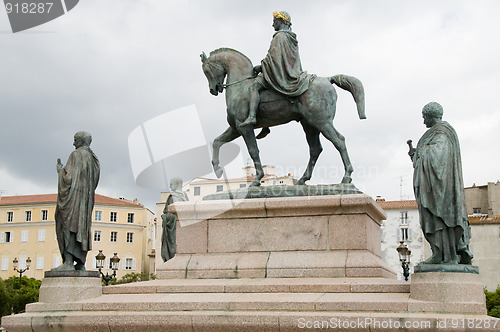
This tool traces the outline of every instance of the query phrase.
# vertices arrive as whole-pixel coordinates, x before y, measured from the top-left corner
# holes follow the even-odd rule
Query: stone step
[[[103,294],[136,294],[167,293],[409,293],[410,289],[410,284],[406,282],[392,279],[380,278],[256,278],[254,279],[176,279],[156,280],[103,287]]]
[[[249,331],[269,331],[284,332],[311,330],[354,331],[376,332],[421,331],[500,331],[500,319],[481,315],[400,312],[396,313],[384,312],[290,312],[268,311],[213,311],[96,311],[82,312],[82,311],[26,313],[15,316],[4,316],[2,322],[9,326],[11,331],[64,331],[63,326],[74,332],[91,331],[164,332],[197,332],[216,331],[220,332]]]
[[[157,293],[155,294],[107,294],[96,298],[70,303],[35,303],[27,306],[27,312],[56,311],[170,311],[197,311],[201,310],[210,311],[216,310],[225,311],[251,311],[255,310],[278,311],[300,311],[304,312],[333,311],[384,312],[400,312],[408,310],[409,293],[167,293]]]

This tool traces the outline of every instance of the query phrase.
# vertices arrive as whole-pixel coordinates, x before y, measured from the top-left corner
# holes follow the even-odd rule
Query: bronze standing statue
[[[98,159],[90,148],[92,139],[90,133],[79,131],[74,136],[74,142],[75,150],[71,153],[65,166],[63,166],[60,159],[57,160],[58,184],[58,195],[55,216],[56,231],[59,249],[63,259],[63,264],[53,269],[55,271],[85,270],[86,255],[92,248],[91,243],[92,239],[91,232],[92,211],[94,206],[95,192],[99,179],[100,167]]]
[[[424,123],[428,129],[418,142],[417,147],[413,148],[410,139],[408,143],[410,148],[409,155],[413,162],[414,171],[413,184],[420,217],[420,222],[424,236],[431,246],[432,256],[422,263],[437,264],[471,264],[472,255],[468,248],[470,237],[470,229],[466,210],[459,142],[456,132],[450,124],[442,120],[443,110],[440,104],[432,102],[424,106],[423,113]]]
[[[176,215],[168,212],[168,206],[173,203],[183,201],[188,201],[188,198],[185,192],[182,191],[182,179],[178,178],[173,178],[170,182],[170,187],[171,191],[168,196],[165,205],[162,216],[161,258],[164,262],[174,257],[176,253]]]
[[[330,141],[340,153],[345,172],[341,183],[350,183],[353,170],[345,143],[345,138],[333,127],[333,120],[335,115],[337,95],[332,83],[352,93],[356,102],[359,118],[365,120],[364,91],[361,82],[353,76],[339,75],[328,77],[316,77],[303,72],[300,61],[296,36],[290,31],[291,19],[287,12],[275,12],[273,24],[275,31],[268,54],[259,66],[254,67],[249,59],[240,52],[226,48],[217,49],[207,57],[204,52],[201,56],[203,70],[208,80],[210,93],[216,96],[226,90],[227,117],[230,128],[214,140],[212,162],[215,173],[218,177],[222,176],[222,169],[219,165],[219,152],[222,145],[242,136],[256,169],[256,176],[250,186],[259,186],[264,173],[261,163],[256,139],[263,137],[269,132],[268,128],[287,123],[293,120],[300,122],[304,130],[309,147],[310,157],[307,168],[298,182],[300,186],[311,178],[314,166],[322,150],[319,135],[321,134]],[[264,128],[256,138],[253,128]],[[256,77],[255,73],[262,71],[260,75]]]

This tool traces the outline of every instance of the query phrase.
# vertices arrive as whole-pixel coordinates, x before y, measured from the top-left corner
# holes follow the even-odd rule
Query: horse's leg
[[[307,167],[302,177],[298,180],[297,185],[304,185],[306,181],[310,180],[313,172],[314,167],[319,156],[323,149],[322,148],[321,143],[319,137],[320,132],[315,128],[306,123],[303,119],[301,123],[304,130],[309,147],[310,157]]]
[[[227,143],[232,141],[240,136],[240,133],[235,129],[231,127],[225,129],[227,130],[215,139],[212,145],[213,149],[212,162],[213,168],[216,175],[219,179],[223,173],[223,169],[219,165],[219,154],[221,146]]]
[[[241,134],[244,139],[248,151],[253,161],[256,172],[256,176],[253,180],[250,185],[251,187],[256,186],[260,186],[261,184],[260,180],[264,177],[264,173],[260,159],[259,151],[256,139],[253,128],[248,126],[238,128]]]
[[[345,137],[338,132],[334,127],[332,123],[327,122],[321,126],[320,131],[327,139],[331,141],[339,152],[341,156],[344,166],[345,172],[341,183],[350,183],[352,180],[351,175],[354,170],[350,161],[345,142]]]

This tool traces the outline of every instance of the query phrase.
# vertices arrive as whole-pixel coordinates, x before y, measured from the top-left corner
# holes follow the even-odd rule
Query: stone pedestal
[[[247,278],[284,277],[380,277],[395,278],[395,273],[381,260],[380,237],[380,222],[386,217],[385,213],[371,197],[363,194],[268,198],[261,198],[241,200],[227,200],[175,203],[169,207],[169,212],[175,213],[178,219],[177,232],[177,255],[157,268],[157,277],[161,279],[174,278]]]
[[[59,303],[72,302],[96,298],[102,295],[102,286],[99,272],[95,271],[75,271],[59,272],[47,271],[41,285],[39,293],[39,301],[43,303]]]
[[[408,305],[408,311],[425,312],[437,312],[480,314],[486,314],[486,308],[484,292],[483,290],[484,286],[481,282],[479,274],[473,273],[447,272],[421,272],[412,274],[410,289],[410,299]]]

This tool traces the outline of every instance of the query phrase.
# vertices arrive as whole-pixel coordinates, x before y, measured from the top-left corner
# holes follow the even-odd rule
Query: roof
[[[382,199],[377,199],[376,201],[380,206],[381,208],[385,210],[392,209],[417,209],[418,207],[416,200],[412,200],[392,201],[386,201]]]
[[[10,196],[2,196],[0,199],[0,206],[15,205],[39,204],[48,203],[57,203],[57,194],[41,194],[39,195],[32,195]],[[139,207],[144,207],[137,202],[121,199],[113,198],[99,194],[95,194],[95,204],[110,205],[130,206]]]
[[[500,223],[500,216],[497,215],[489,218],[487,215],[476,216],[472,215],[473,216],[469,216],[469,223],[472,224],[496,224]]]

